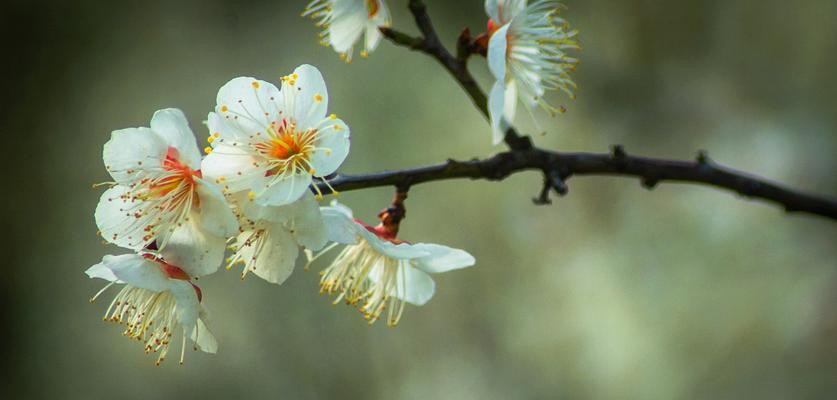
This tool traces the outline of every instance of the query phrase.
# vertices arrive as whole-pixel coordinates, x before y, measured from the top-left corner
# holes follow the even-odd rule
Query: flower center
[[[376,16],[379,11],[380,7],[378,0],[367,0],[366,3],[368,14],[368,18],[372,18]]]
[[[160,198],[179,188],[183,187],[184,189],[193,190],[195,184],[194,177],[202,178],[201,170],[193,170],[187,165],[181,162],[179,153],[177,149],[173,147],[169,147],[167,151],[166,157],[162,164],[162,168],[169,173],[157,179],[145,181],[149,184],[146,196],[153,198]]]
[[[280,124],[273,123],[269,139],[255,144],[256,150],[268,159],[270,166],[265,176],[279,175],[287,173],[294,174],[298,172],[308,172],[314,174],[310,162],[311,156],[315,149],[315,140],[317,136],[317,130],[311,129],[301,132],[296,130],[295,124],[289,124],[284,118]]]

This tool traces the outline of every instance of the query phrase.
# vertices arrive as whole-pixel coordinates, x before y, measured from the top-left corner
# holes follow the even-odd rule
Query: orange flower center
[[[366,3],[367,8],[368,12],[368,16],[370,19],[374,17],[379,11],[380,7],[378,0],[367,0]]]

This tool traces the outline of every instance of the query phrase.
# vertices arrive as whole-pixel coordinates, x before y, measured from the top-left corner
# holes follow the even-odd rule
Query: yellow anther
[[[252,81],[251,84],[252,87],[256,89],[257,89],[261,86],[260,85],[258,81]]]
[[[334,124],[333,127],[334,130],[340,130],[342,129],[340,125],[338,124]]]
[[[208,146],[204,148],[204,152],[207,154],[210,154],[212,151],[212,147],[210,146]]]
[[[219,132],[215,132],[211,134],[213,135],[212,136],[216,138],[220,137],[220,133]]]
[[[208,137],[207,138],[207,142],[211,144],[215,139],[215,137],[214,136],[210,136]]]
[[[221,113],[222,112],[226,112],[228,111],[228,107],[226,105],[222,105],[220,108]]]
[[[256,193],[252,191],[249,191],[247,194],[248,199],[252,201],[256,196]]]
[[[308,172],[312,175],[316,175],[316,170],[314,168],[310,168]]]
[[[291,76],[291,78],[295,80],[298,79],[298,74],[296,73],[292,73]]]
[[[323,99],[323,97],[318,93],[314,95],[314,100],[317,102],[321,102]]]
[[[363,50],[360,52],[360,56],[364,58],[368,57],[369,54],[367,50]]]
[[[288,84],[292,86],[295,85],[296,81],[292,79],[290,79],[289,81],[288,79]]]
[[[336,119],[337,117],[337,115],[333,113],[329,115],[329,118],[332,119]]]

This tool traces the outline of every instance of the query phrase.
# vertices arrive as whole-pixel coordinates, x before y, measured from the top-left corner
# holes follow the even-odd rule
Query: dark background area
[[[3,46],[0,134],[4,137],[2,215],[4,270],[0,282],[3,398],[221,398],[240,397],[405,399],[424,398],[488,399],[531,398],[833,398],[837,392],[837,224],[821,218],[783,214],[779,209],[702,186],[663,185],[648,193],[634,180],[619,178],[578,178],[570,181],[570,194],[546,208],[530,204],[542,179],[535,173],[518,175],[502,183],[453,181],[417,186],[411,191],[402,238],[464,247],[478,258],[476,267],[437,276],[437,296],[424,307],[408,307],[398,328],[368,327],[353,310],[317,295],[317,271],[298,271],[280,288],[224,270],[200,281],[221,347],[217,356],[188,352],[185,366],[170,362],[159,367],[113,325],[100,321],[107,304],[87,302],[102,285],[86,278],[82,271],[116,249],[100,242],[92,215],[101,190],[90,187],[107,179],[100,150],[113,129],[147,125],[154,110],[167,107],[183,108],[201,142],[208,135],[202,123],[219,87],[234,76],[253,76],[275,82],[302,62],[320,67],[328,84],[331,108],[352,127],[352,151],[341,171],[356,173],[493,154],[488,126],[454,82],[430,58],[384,43],[368,58],[344,65],[331,50],[317,45],[317,27],[299,16],[307,1],[66,2],[12,0],[0,5]],[[633,1],[567,0],[564,16],[581,31],[578,101],[554,97],[568,106],[567,115],[539,120],[548,134],[534,138],[539,145],[564,150],[601,151],[618,142],[636,154],[688,159],[703,148],[718,162],[814,192],[836,196],[837,24],[837,2],[827,0]],[[465,25],[479,32],[486,22],[481,1],[425,1],[448,46]],[[390,200],[389,188],[346,193],[340,199],[369,221]],[[395,28],[416,32],[403,1],[389,1]],[[483,59],[470,61],[483,89],[492,83]],[[517,121],[523,132],[535,132],[534,125],[522,115]]]

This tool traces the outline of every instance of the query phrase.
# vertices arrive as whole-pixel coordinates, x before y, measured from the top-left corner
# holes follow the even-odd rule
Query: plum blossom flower
[[[355,44],[360,40],[361,35],[365,33],[365,37],[361,56],[365,57],[376,48],[382,37],[379,27],[387,27],[391,25],[390,13],[387,6],[383,0],[314,0],[305,9],[302,16],[309,16],[314,19],[319,19],[317,25],[326,28],[321,34],[321,44],[332,47],[346,62],[351,62]]]
[[[211,133],[209,139],[212,149],[202,163],[202,172],[223,186],[224,191],[231,194],[243,191],[258,204],[266,206],[279,206],[293,203],[307,191],[313,177],[321,177],[334,173],[347,156],[349,149],[349,127],[333,114],[327,116],[328,94],[321,74],[314,66],[302,65],[291,74],[282,78],[281,91],[268,82],[246,77],[234,78],[218,91],[216,111],[209,114],[207,123]]]
[[[216,270],[223,260],[225,238],[237,232],[237,223],[220,190],[215,184],[204,179],[200,170],[201,157],[193,135],[182,112],[176,109],[164,109],[156,112],[151,119],[150,128],[131,128],[114,131],[104,147],[103,157],[106,168],[114,180],[101,197],[95,212],[96,223],[103,238],[107,241],[127,249],[140,250],[152,245],[159,249],[169,248],[173,250],[171,261],[193,274],[202,275]]]
[[[217,350],[217,341],[205,325],[206,313],[201,304],[202,294],[199,288],[190,281],[190,276],[183,269],[168,263],[158,256],[148,253],[143,254],[109,255],[104,256],[101,262],[89,268],[86,273],[89,277],[103,279],[110,282],[92,298],[91,303],[113,285],[124,285],[110,304],[103,318],[106,321],[116,322],[125,326],[124,335],[132,339],[142,342],[146,353],[159,353],[156,363],[158,365],[164,361],[175,334],[182,332],[180,363],[183,363],[187,336],[195,343],[195,349],[214,354]]]
[[[336,294],[335,304],[342,300],[357,307],[371,324],[378,320],[385,311],[388,325],[395,326],[400,320],[405,304],[423,305],[433,297],[435,290],[435,282],[429,275],[472,266],[475,262],[475,258],[465,251],[437,244],[419,243],[411,244],[395,238],[395,231],[385,223],[373,227],[353,218],[352,210],[334,201],[330,207],[322,207],[323,216],[326,222],[329,240],[339,243],[348,244],[328,267],[321,271],[320,289],[322,293]],[[320,256],[322,252],[310,258],[310,263]]]
[[[490,71],[497,80],[489,93],[488,105],[492,128],[493,143],[498,145],[503,139],[505,130],[516,114],[516,106],[519,98],[530,113],[538,105],[552,115],[565,111],[563,106],[554,107],[543,98],[547,91],[561,90],[573,99],[576,85],[568,74],[575,70],[578,60],[567,55],[565,51],[580,49],[576,40],[577,31],[569,29],[567,22],[558,16],[561,4],[553,0],[486,0],[485,7],[489,16],[488,29],[490,36],[488,47],[488,62]]]
[[[299,252],[299,245],[313,251],[320,250],[327,242],[326,228],[318,204],[311,194],[306,194],[293,203],[282,206],[261,206],[249,199],[239,199],[235,202],[241,223],[241,231],[230,248],[235,252],[228,260],[228,270],[238,263],[243,264],[242,280],[249,271],[271,283],[282,284],[293,271]]]

